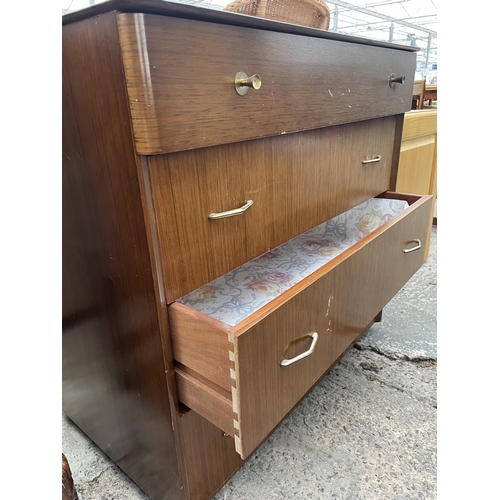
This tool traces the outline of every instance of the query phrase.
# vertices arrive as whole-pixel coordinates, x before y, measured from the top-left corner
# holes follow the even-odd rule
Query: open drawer
[[[248,457],[366,329],[381,310],[423,263],[424,249],[419,242],[425,242],[432,197],[386,192],[378,197],[315,228],[248,264],[195,291],[169,306],[169,314],[179,400],[234,438],[236,451],[244,458]],[[288,272],[280,261],[273,269],[275,257],[283,247],[293,255],[295,272]],[[259,272],[259,266],[268,259],[267,273]],[[357,219],[351,214],[364,209],[366,215]],[[230,291],[222,285],[230,282]],[[226,296],[222,306],[219,296]]]

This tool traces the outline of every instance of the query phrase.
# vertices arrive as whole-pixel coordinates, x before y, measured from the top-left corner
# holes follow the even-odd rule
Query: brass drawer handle
[[[421,248],[422,247],[421,242],[419,239],[414,239],[412,240],[411,240],[407,243],[417,243],[417,246],[413,247],[409,249],[403,249],[403,253],[409,253],[417,250]]]
[[[380,162],[381,160],[381,155],[378,155],[370,159],[363,160],[362,163],[363,164],[367,164],[371,163]]]
[[[240,95],[247,95],[249,88],[253,88],[255,90],[259,90],[261,86],[262,82],[260,77],[257,73],[249,78],[244,72],[238,72],[235,77],[234,85],[236,92]]]
[[[394,74],[391,74],[389,77],[389,85],[392,89],[393,88],[395,83],[404,84],[405,82],[405,77],[404,75],[396,78]]]
[[[309,349],[303,353],[291,359],[285,359],[281,362],[281,366],[288,366],[310,355],[314,352],[318,339],[319,336],[317,332],[315,332],[311,334],[310,335],[313,340]]]
[[[235,209],[219,213],[212,213],[207,216],[211,220],[221,219],[222,218],[234,216],[242,214],[249,208],[254,204],[253,200],[248,200],[242,207]]]

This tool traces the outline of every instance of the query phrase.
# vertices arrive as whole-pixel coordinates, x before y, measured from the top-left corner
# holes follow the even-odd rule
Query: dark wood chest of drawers
[[[412,49],[244,16],[155,1],[114,0],[63,18],[63,409],[70,418],[153,499],[209,499],[242,464],[379,316],[385,305],[422,264],[432,197],[394,193],[404,112],[410,110],[415,57]],[[367,214],[374,227],[359,230],[348,245],[345,238],[307,242],[304,259],[294,261],[301,272],[315,259],[316,243],[329,258],[292,282],[284,271],[273,272],[271,281],[260,280],[230,288],[231,304],[249,311],[234,323],[206,312],[202,303],[227,273],[245,272],[256,258],[273,257],[274,248],[292,248],[308,232],[324,224],[345,225],[357,208],[383,202],[404,207],[392,216]],[[240,96],[236,74],[258,75],[259,85]],[[262,305],[243,304],[239,294],[245,286],[251,297],[267,296]],[[390,80],[405,75],[405,85]]]

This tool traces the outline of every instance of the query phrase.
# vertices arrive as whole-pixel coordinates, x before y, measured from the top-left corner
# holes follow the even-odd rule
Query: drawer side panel
[[[175,360],[196,371],[226,391],[231,391],[231,371],[234,367],[232,360],[234,356],[234,344],[229,340],[228,327],[219,321],[214,320],[179,303],[174,303],[169,308],[169,321],[171,333],[173,355]]]
[[[235,436],[233,408],[231,394],[219,389],[205,379],[194,372],[177,366],[175,370],[179,399],[186,405],[193,410],[197,412],[209,421],[213,423],[230,436]]]

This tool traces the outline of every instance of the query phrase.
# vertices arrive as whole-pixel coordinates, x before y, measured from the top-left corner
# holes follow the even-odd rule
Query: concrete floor
[[[303,401],[214,498],[214,500],[307,499],[370,500],[431,500],[437,498],[437,403],[436,399],[437,345],[437,228],[433,227],[429,259],[384,310],[382,323],[374,325],[342,360]],[[63,414],[62,427],[62,450],[68,458],[80,500],[145,500],[149,499]]]

